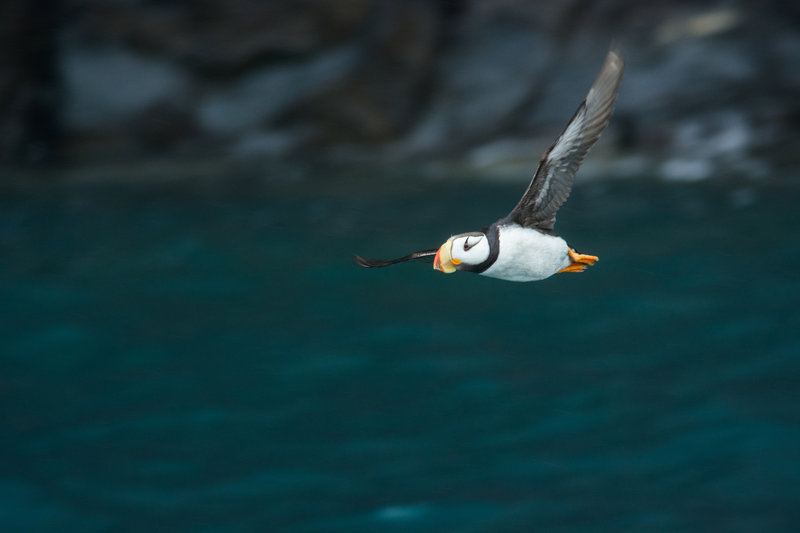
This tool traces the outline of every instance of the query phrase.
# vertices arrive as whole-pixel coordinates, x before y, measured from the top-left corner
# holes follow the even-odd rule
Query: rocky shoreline
[[[456,1],[321,0],[256,2],[248,0],[178,3],[39,0],[33,2],[8,2],[2,30],[17,45],[0,93],[0,162],[9,165],[56,161],[80,164],[149,158],[230,158],[235,160],[316,157],[387,161],[454,161],[479,173],[500,174],[529,171],[578,105],[613,40],[624,49],[628,64],[614,119],[586,168],[585,173],[650,173],[673,180],[700,180],[721,174],[757,177],[800,164],[800,101],[796,97],[800,89],[800,10],[779,3],[665,4],[657,7],[621,0],[592,4],[512,0],[500,2]]]

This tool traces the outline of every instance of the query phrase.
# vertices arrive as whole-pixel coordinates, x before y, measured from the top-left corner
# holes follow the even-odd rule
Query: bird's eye
[[[472,237],[466,237],[464,242],[463,249],[465,251],[467,251],[481,241],[481,237],[479,236],[474,236]],[[470,238],[474,238],[476,239],[474,242],[470,243]]]

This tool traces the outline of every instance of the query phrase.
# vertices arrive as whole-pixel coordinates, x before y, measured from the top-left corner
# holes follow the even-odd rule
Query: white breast
[[[516,224],[499,226],[499,252],[496,262],[481,274],[483,275],[513,281],[532,281],[544,279],[556,273],[572,263],[568,253],[569,247],[562,238],[542,233],[534,229],[525,228]]]

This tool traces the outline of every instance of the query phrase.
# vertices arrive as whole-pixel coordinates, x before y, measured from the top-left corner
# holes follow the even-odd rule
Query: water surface
[[[800,191],[790,187],[721,184],[664,184],[645,179],[580,185],[560,213],[557,229],[580,251],[600,256],[600,262],[582,274],[563,274],[539,283],[515,284],[462,273],[446,276],[421,263],[370,271],[353,266],[350,253],[391,257],[441,244],[450,234],[477,229],[508,212],[525,186],[420,182],[406,176],[388,186],[371,179],[326,178],[278,184],[241,182],[184,186],[80,186],[4,194],[0,205],[0,421],[0,528],[5,531],[433,531],[793,531],[800,518],[800,238]]]

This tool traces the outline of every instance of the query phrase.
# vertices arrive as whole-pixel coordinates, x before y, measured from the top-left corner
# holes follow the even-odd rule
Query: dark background
[[[586,91],[612,41],[621,45],[629,62],[615,117],[594,161],[608,164],[587,172],[633,175],[645,171],[669,178],[700,179],[720,174],[767,178],[798,162],[800,11],[792,2],[631,2],[623,0],[546,2],[533,0],[474,1],[366,0],[178,1],[8,0],[0,9],[0,30],[4,44],[0,66],[0,160],[7,165],[43,162],[85,163],[131,161],[147,158],[220,158],[329,157],[389,160],[447,159],[484,174],[520,158],[528,167],[558,132]]]

